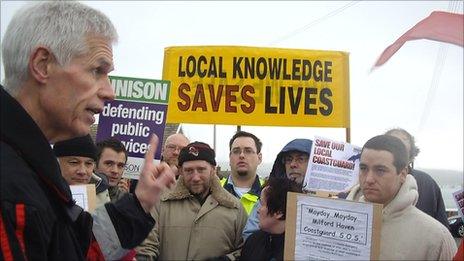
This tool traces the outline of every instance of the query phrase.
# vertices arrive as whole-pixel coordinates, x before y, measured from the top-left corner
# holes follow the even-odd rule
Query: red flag
[[[464,16],[461,14],[451,13],[439,11],[433,11],[431,15],[418,23],[399,38],[391,45],[386,48],[378,59],[374,66],[377,67],[382,65],[401,48],[403,44],[407,41],[421,39],[426,39],[450,43],[460,46],[464,46],[463,41],[464,33],[463,29],[464,21]]]

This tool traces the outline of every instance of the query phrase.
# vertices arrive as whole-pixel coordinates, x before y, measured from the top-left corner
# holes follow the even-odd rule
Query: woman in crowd
[[[271,177],[264,185],[261,195],[261,206],[258,210],[260,230],[257,231],[250,235],[243,246],[240,260],[283,260],[285,222],[286,214],[287,192],[301,192],[301,186],[289,179],[283,178]]]

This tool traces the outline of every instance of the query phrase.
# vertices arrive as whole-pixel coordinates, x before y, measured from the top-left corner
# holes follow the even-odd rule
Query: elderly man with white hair
[[[101,112],[105,101],[114,99],[115,95],[107,75],[113,68],[112,44],[117,40],[117,33],[110,20],[100,12],[77,2],[52,1],[35,3],[22,9],[15,14],[8,26],[2,42],[2,51],[5,74],[5,86],[0,88],[1,138],[0,154],[1,206],[0,226],[1,240],[0,260],[95,260],[119,258],[109,255],[116,250],[105,248],[99,238],[113,239],[123,249],[133,248],[145,238],[155,223],[149,212],[158,200],[163,188],[175,182],[174,175],[167,164],[153,165],[153,155],[157,145],[156,138],[153,139],[134,195],[128,195],[113,204],[109,203],[97,209],[94,218],[75,204],[68,185],[61,175],[59,165],[49,144],[88,134],[95,120],[94,115]],[[115,235],[101,226],[102,222],[113,222]],[[101,227],[100,233],[92,233],[92,228]]]

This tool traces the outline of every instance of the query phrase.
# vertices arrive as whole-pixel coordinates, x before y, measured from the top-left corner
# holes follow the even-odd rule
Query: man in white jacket
[[[456,252],[456,245],[449,231],[439,222],[415,207],[418,199],[417,185],[413,176],[407,174],[408,155],[405,146],[398,138],[387,135],[379,135],[368,140],[362,150],[360,162],[359,183],[351,192],[346,199],[383,204],[383,212],[381,238],[380,260],[451,260]]]

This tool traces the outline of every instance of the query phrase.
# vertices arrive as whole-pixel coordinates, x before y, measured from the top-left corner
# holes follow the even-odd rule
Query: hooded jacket
[[[455,241],[446,227],[430,216],[416,208],[415,205],[418,199],[417,185],[416,181],[412,175],[407,175],[406,179],[398,192],[391,202],[384,206],[382,212],[382,223],[380,245],[380,260],[451,260],[457,250]],[[352,189],[347,199],[357,201],[366,202],[359,184]]]
[[[308,139],[294,139],[287,144],[283,148],[277,155],[270,174],[269,177],[286,177],[286,172],[285,165],[283,161],[283,156],[288,152],[295,151],[307,153],[309,157],[311,151],[312,145],[312,141]],[[261,205],[259,201],[258,201],[253,208],[250,214],[245,227],[243,231],[242,235],[245,240],[254,232],[259,230],[259,221],[257,211]]]
[[[243,242],[241,234],[247,219],[246,212],[239,200],[228,192],[220,185],[218,177],[215,175],[211,180],[211,192],[202,204],[190,193],[184,182],[183,176],[179,177],[175,188],[163,194],[159,203],[152,213],[157,222],[154,228],[147,238],[137,249],[137,260],[202,260],[226,255],[231,259],[235,259],[237,253],[232,253],[240,248]]]
[[[283,157],[287,152],[294,151],[303,152],[308,154],[308,157],[311,153],[312,143],[312,141],[308,139],[294,139],[284,146],[282,150],[278,153],[269,176],[272,177],[286,177],[286,172],[285,165],[283,161]]]

